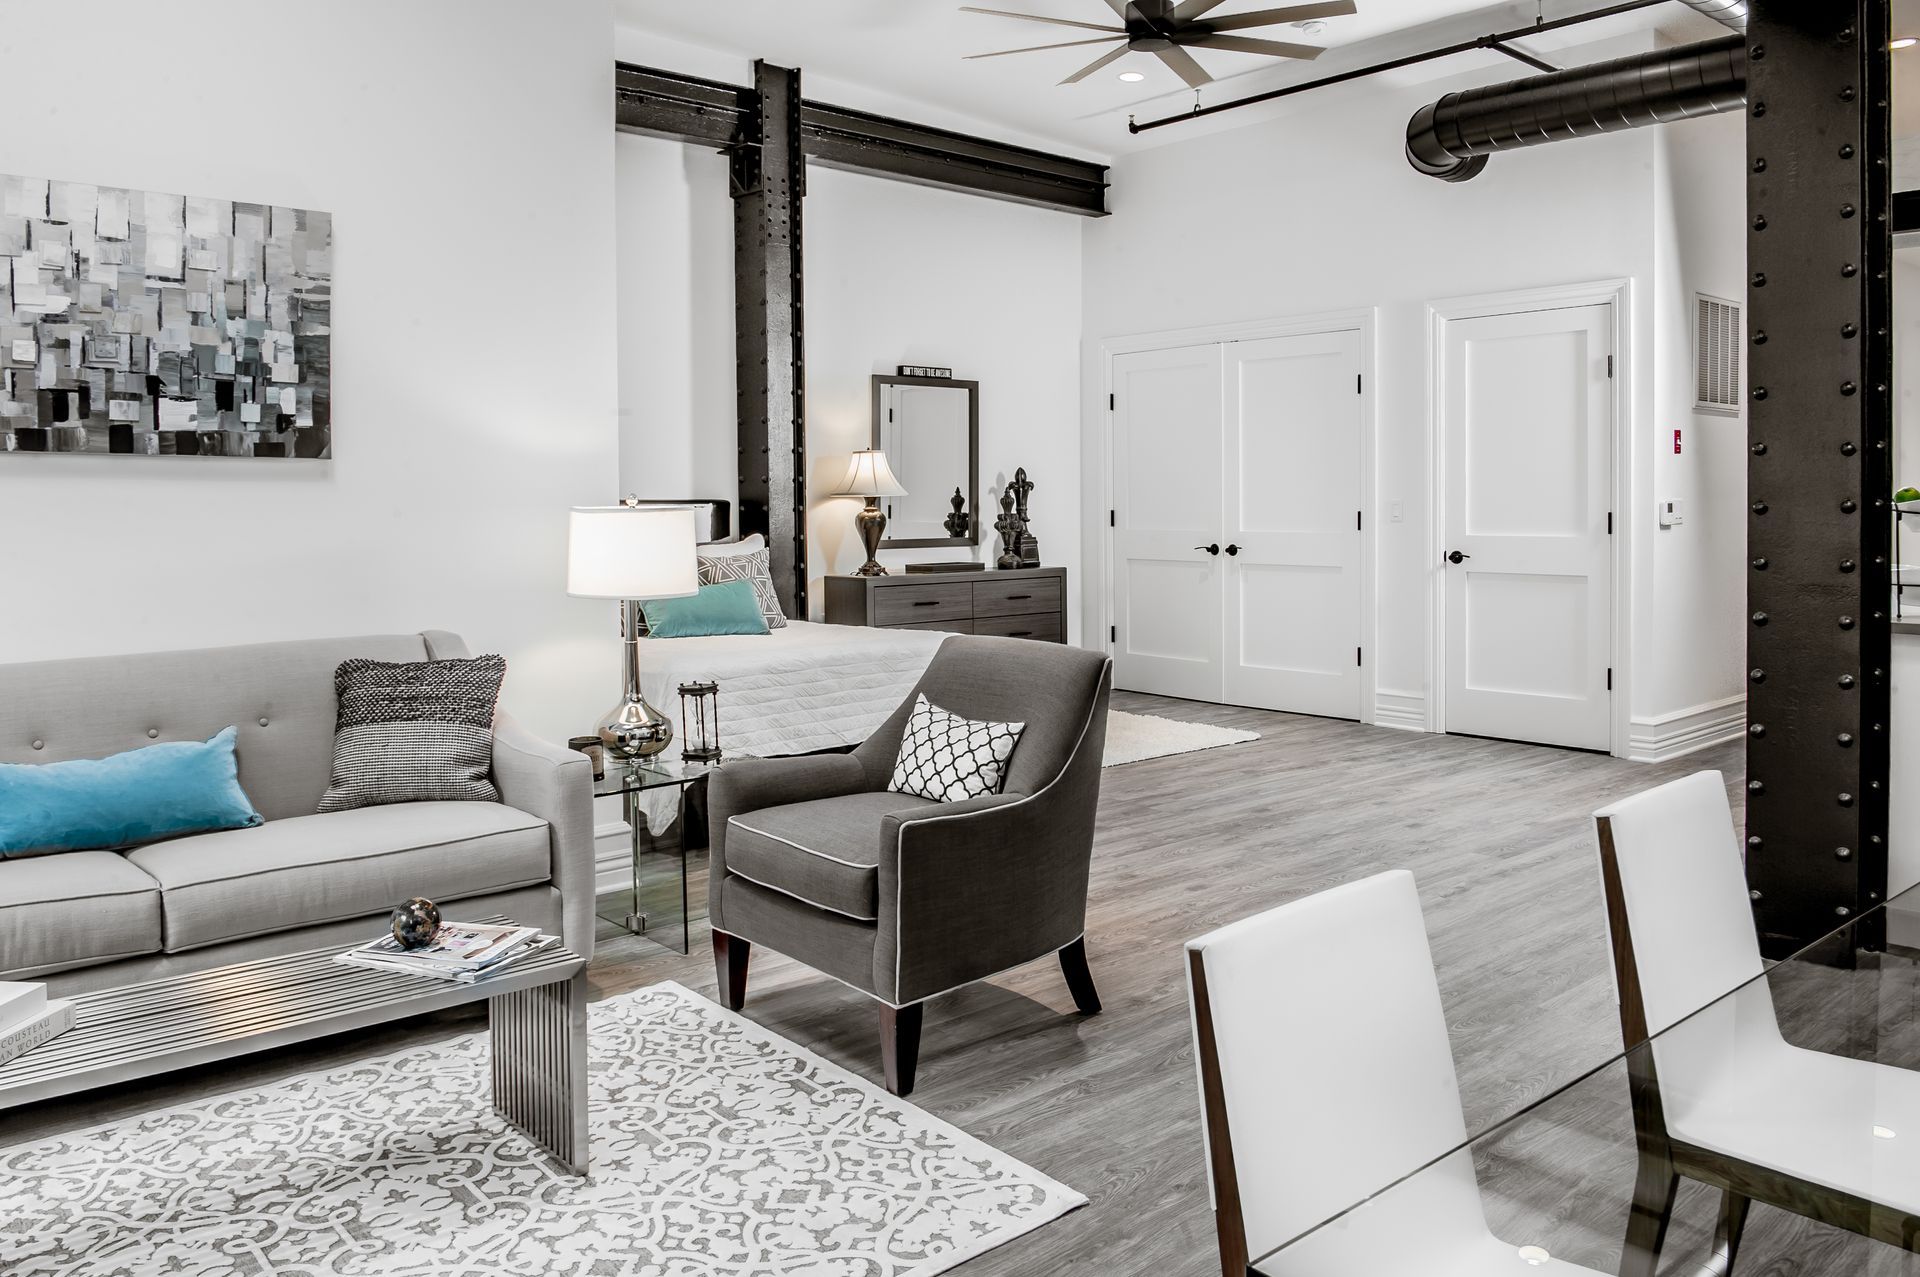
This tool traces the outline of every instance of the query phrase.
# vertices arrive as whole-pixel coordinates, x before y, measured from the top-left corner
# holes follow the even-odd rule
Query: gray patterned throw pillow
[[[1006,765],[1024,728],[1024,722],[986,722],[969,720],[933,705],[924,694],[918,694],[903,737],[889,790],[941,802],[955,802],[1000,791],[1005,780]]]
[[[399,663],[353,658],[341,663],[334,674],[338,703],[331,784],[318,805],[321,813],[412,801],[500,801],[491,777],[492,725],[506,662],[495,654],[475,658]]]
[[[699,583],[705,585],[740,580],[749,581],[769,629],[785,627],[787,623],[771,578],[769,550],[764,546],[751,552],[721,555],[699,555],[698,560]]]

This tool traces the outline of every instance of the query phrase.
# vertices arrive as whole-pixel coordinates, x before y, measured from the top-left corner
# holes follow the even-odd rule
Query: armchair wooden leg
[[[1089,968],[1083,936],[1059,951],[1059,958],[1064,977],[1078,1009],[1084,1015],[1098,1014],[1102,1008]]]
[[[882,1004],[879,1017],[883,1068],[887,1089],[896,1096],[905,1097],[913,1090],[922,1027],[924,1004],[917,1003],[913,1005],[897,1008]]]
[[[711,933],[719,995],[724,1006],[729,1010],[738,1011],[743,1007],[745,999],[751,944],[743,939],[715,930]]]
[[[1661,1252],[1674,1207],[1679,1181],[1671,1162],[1662,1157],[1642,1151],[1619,1270],[1622,1277],[1655,1277]]]

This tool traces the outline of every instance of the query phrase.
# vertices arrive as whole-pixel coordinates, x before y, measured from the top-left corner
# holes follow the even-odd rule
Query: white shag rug
[[[1084,1205],[1085,1197],[811,1053],[670,982],[591,1005],[591,1176],[567,1177],[492,1114],[485,1033],[0,1150],[0,1272],[10,1277],[282,1277],[493,1277],[497,1274],[599,1277],[930,1277]]]
[[[1261,739],[1257,732],[1110,710],[1103,762],[1105,767],[1215,748]]]

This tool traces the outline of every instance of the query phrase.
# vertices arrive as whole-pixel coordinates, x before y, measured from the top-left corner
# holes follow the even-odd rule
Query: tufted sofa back
[[[429,640],[417,634],[325,639],[0,665],[0,763],[40,763],[101,757],[161,741],[206,740],[230,724],[238,727],[239,780],[254,805],[268,820],[312,814],[330,779],[336,703],[332,677],[339,662],[353,656],[399,662],[426,659]]]

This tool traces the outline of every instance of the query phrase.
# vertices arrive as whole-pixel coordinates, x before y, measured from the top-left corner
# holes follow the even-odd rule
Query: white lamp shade
[[[642,507],[574,507],[569,514],[568,594],[580,597],[628,600],[686,597],[698,592],[696,513],[691,507],[658,506]]]
[[[839,495],[853,495],[865,497],[894,497],[908,495],[894,475],[883,451],[879,449],[863,449],[852,454],[846,475],[834,492]]]

